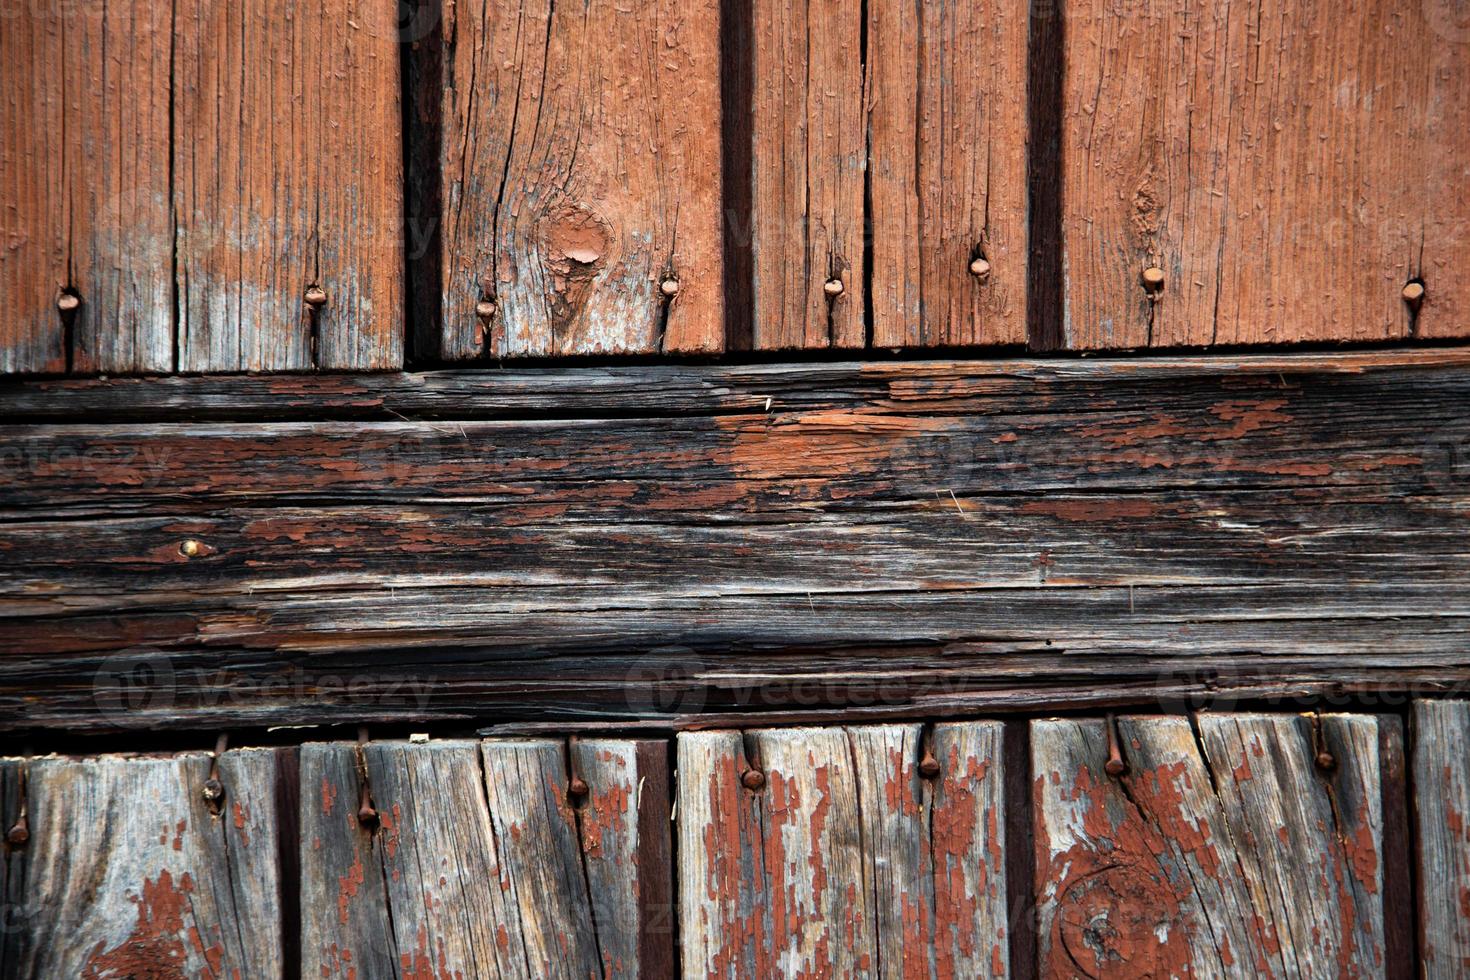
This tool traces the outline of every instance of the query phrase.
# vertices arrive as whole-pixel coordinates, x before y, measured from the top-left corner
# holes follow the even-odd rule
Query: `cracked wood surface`
[[[1413,779],[1418,855],[1419,950],[1422,961],[1422,976],[1435,979],[1463,976],[1470,963],[1470,832],[1467,828],[1467,816],[1470,812],[1470,717],[1470,701],[1416,701],[1413,710]]]
[[[106,4],[26,3],[7,13],[0,58],[36,84],[13,87],[0,101],[0,230],[6,243],[0,255],[0,372],[144,372],[394,368],[402,365],[402,198],[396,5],[388,0],[362,0],[145,3],[123,0]],[[320,313],[311,314],[304,297],[312,284],[326,291]],[[73,313],[57,311],[63,289],[81,301]]]
[[[652,976],[669,958],[670,932],[650,918],[651,902],[668,902],[668,791],[662,744],[595,739],[572,743],[544,740],[393,742],[307,744],[302,749],[303,970],[305,975],[377,977],[439,975],[537,977]],[[372,830],[358,821],[361,759],[380,826]],[[569,760],[589,786],[585,800],[568,799]]]
[[[0,360],[0,372],[123,371],[167,371],[173,367],[170,264],[174,231],[170,200],[170,102],[169,56],[173,24],[169,5],[142,0],[117,0],[108,4],[20,3],[7,6],[0,38],[0,59],[12,80],[0,97]],[[63,291],[80,298],[80,305],[63,316],[57,305]]]
[[[301,379],[191,379],[160,394],[144,386],[51,381],[0,388],[0,405],[39,422],[4,427],[0,474],[1,549],[0,725],[102,728],[195,722],[269,724],[397,718],[626,719],[812,710],[810,695],[863,712],[1038,706],[1053,698],[1153,704],[1395,683],[1455,683],[1466,674],[1462,637],[1470,616],[1463,449],[1470,380],[1461,351],[1408,355],[1240,359],[1218,373],[1207,360],[664,368],[652,389],[640,369],[320,380],[322,404],[357,421],[243,421],[262,412],[312,414],[312,396]],[[157,668],[126,712],[105,710],[135,667]],[[66,415],[102,406],[133,422],[69,424]],[[217,421],[189,423],[193,390]]]
[[[0,967],[8,977],[222,976],[285,977],[284,932],[288,896],[283,893],[281,839],[291,831],[279,796],[293,782],[291,749],[248,749],[223,753],[218,775],[226,790],[220,815],[212,814],[200,792],[212,769],[209,753],[187,753],[165,757],[48,758],[4,761],[4,825],[11,828],[18,814],[17,772],[25,769],[30,839],[21,847],[6,846],[6,928],[0,931]]]
[[[865,5],[819,0],[758,0],[750,11],[752,83],[749,136],[749,174],[732,174],[729,179],[749,181],[752,202],[753,346],[760,349],[890,347],[1024,343],[1026,338],[1026,7],[1011,0],[974,4],[881,0]],[[991,264],[988,276],[972,275],[969,263],[983,255]]]
[[[679,865],[684,976],[1007,976],[1008,954],[1005,871],[999,830],[1004,824],[998,723],[938,725],[932,747],[942,769],[933,783],[919,775],[921,725],[902,725],[683,734],[678,739]],[[746,773],[762,772],[764,783],[752,789]]]
[[[427,322],[419,328],[420,354],[454,360],[522,355],[722,351],[724,344],[720,195],[719,9],[714,0],[592,0],[586,4],[525,3],[472,0],[445,7],[440,149],[443,191],[442,331]],[[493,316],[476,314],[482,301],[494,304]],[[666,280],[678,284],[672,299],[660,288]]]
[[[1031,727],[1040,969],[1048,976],[1407,976],[1413,953],[1395,938],[1403,933],[1390,921],[1407,913],[1403,903],[1386,903],[1385,880],[1395,872],[1385,864],[1385,794],[1402,793],[1402,732],[1395,716],[1311,715],[1200,714],[1194,717],[1124,717],[1117,720],[1119,749],[1127,770],[1119,777],[1105,772],[1110,747],[1103,720],[1036,720]],[[1326,771],[1315,761],[1325,752],[1333,764]]]
[[[1086,0],[1066,6],[1063,29],[1067,53],[1061,111],[1064,346],[1094,348],[1464,336],[1470,322],[1470,286],[1460,271],[1470,265],[1470,198],[1462,192],[1470,159],[1469,48],[1463,13],[1442,0],[1406,5],[1378,0],[1348,6],[1275,0],[1147,0],[1126,5]],[[1410,279],[1423,279],[1427,292],[1417,316],[1400,294]],[[1162,291],[1153,303],[1139,277],[1151,265],[1166,274]]]

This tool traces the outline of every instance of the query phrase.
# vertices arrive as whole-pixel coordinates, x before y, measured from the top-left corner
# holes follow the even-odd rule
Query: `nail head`
[[[665,297],[672,298],[677,295],[681,287],[679,280],[671,277],[663,279],[660,285],[660,291]]]
[[[76,310],[81,306],[81,301],[80,297],[72,293],[64,292],[58,295],[56,303],[58,310],[63,313],[68,313]]]
[[[1120,758],[1111,758],[1105,764],[1105,772],[1110,776],[1116,777],[1123,775],[1126,771],[1126,765]]]
[[[1318,767],[1325,771],[1330,771],[1336,767],[1336,761],[1333,755],[1325,751],[1318,753],[1315,760]]]
[[[586,782],[580,777],[573,777],[570,781],[568,787],[568,794],[574,798],[581,798],[586,796],[589,792],[589,788]]]
[[[202,553],[204,549],[203,543],[196,539],[187,539],[180,544],[179,549],[180,554],[187,558],[191,558],[196,557]]]
[[[1143,270],[1141,278],[1144,286],[1151,291],[1158,291],[1163,288],[1165,281],[1165,274],[1163,269],[1156,266],[1151,266]]]
[[[377,826],[379,819],[378,812],[371,805],[365,804],[360,806],[357,815],[358,823],[365,828],[371,829]]]
[[[826,281],[823,288],[826,295],[830,297],[835,297],[839,296],[843,293],[845,288],[843,282],[837,278],[833,278]]]
[[[931,755],[927,755],[920,760],[919,768],[921,776],[927,779],[935,779],[940,773],[940,763]]]
[[[991,271],[991,264],[985,259],[981,257],[976,257],[970,262],[969,269],[974,276],[982,279],[988,277]]]
[[[16,822],[8,831],[6,837],[7,843],[16,847],[23,845],[29,841],[29,830],[26,823],[23,819]]]
[[[204,800],[208,803],[214,804],[223,799],[225,792],[223,785],[217,778],[209,778],[204,783],[202,789],[202,795]]]
[[[1417,304],[1421,302],[1425,295],[1425,288],[1422,282],[1416,281],[1411,281],[1403,287],[1402,294],[1404,300],[1411,304]]]
[[[327,294],[320,286],[314,285],[308,287],[305,293],[305,302],[309,305],[315,307],[322,307],[327,301]]]
[[[757,769],[748,769],[742,774],[741,779],[742,785],[746,788],[752,790],[760,790],[766,784],[766,778],[763,772]]]
[[[482,320],[490,320],[495,314],[497,309],[495,303],[489,300],[481,300],[476,304],[475,311],[477,317]]]

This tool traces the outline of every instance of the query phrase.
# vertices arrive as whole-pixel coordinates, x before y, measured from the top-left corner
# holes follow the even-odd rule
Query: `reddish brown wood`
[[[1396,339],[1411,336],[1462,336],[1469,330],[1470,198],[1460,191],[1470,153],[1470,110],[1464,97],[1470,64],[1464,21],[1442,0],[1408,4],[1377,0],[1350,5],[1272,0],[1115,3],[1088,0],[1065,6],[1066,72],[1063,117],[1064,344],[1084,348]],[[1427,286],[1421,310],[1403,299],[1405,283],[1422,276]],[[1141,278],[1149,267],[1162,270],[1163,282],[1153,291]]]
[[[443,194],[443,327],[436,346],[443,358],[627,352],[711,352],[723,349],[720,182],[719,9],[714,0],[593,0],[585,4],[473,0],[446,6],[441,151]]]

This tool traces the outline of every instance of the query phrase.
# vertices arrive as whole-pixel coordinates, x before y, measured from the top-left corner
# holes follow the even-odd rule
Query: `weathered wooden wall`
[[[428,718],[655,718],[849,705],[875,711],[958,711],[1077,698],[1095,702],[1398,682],[1458,682],[1470,669],[1463,637],[1470,615],[1464,420],[1470,412],[1470,359],[1461,351],[1304,357],[511,371],[325,379],[255,378],[131,382],[37,381],[0,388],[0,517],[0,726],[124,726]]]
[[[1440,338],[1470,336],[1470,302],[1460,270],[1470,264],[1469,44],[1449,1],[1285,4],[1266,0],[849,3],[832,0],[597,0],[584,4],[353,0],[82,4],[35,0],[8,17],[0,61],[36,84],[9,86],[0,98],[0,372],[144,373],[386,368],[532,356],[997,346],[1096,349]]]
[[[1415,702],[1412,712],[1414,822],[1402,715],[1198,712],[1189,714],[687,732],[670,742],[613,738],[323,742],[211,754],[0,760],[0,818],[7,833],[0,873],[8,914],[0,939],[0,969],[8,976],[358,976],[861,977],[1460,976],[1464,904],[1443,899],[1470,856],[1457,813],[1470,715],[1465,702]]]

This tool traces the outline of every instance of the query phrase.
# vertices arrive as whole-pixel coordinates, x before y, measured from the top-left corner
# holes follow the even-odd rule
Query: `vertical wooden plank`
[[[1025,343],[1027,263],[1026,121],[1028,4],[1011,0],[958,4],[935,0],[872,0],[869,5],[867,68],[871,206],[873,346],[886,347]]]
[[[443,187],[444,306],[440,354],[445,358],[633,352],[714,352],[723,349],[720,195],[719,8],[716,0],[591,0],[583,4],[469,2],[446,7],[442,153]]]
[[[381,865],[373,870],[384,882],[400,975],[526,976],[526,954],[515,901],[519,882],[504,862],[503,842],[496,839],[486,805],[477,743],[470,741],[437,741],[429,743],[373,742],[364,751],[381,828],[374,843]]]
[[[349,977],[376,978],[397,976],[396,948],[379,848],[371,831],[360,825],[357,816],[360,779],[357,747],[349,743],[307,743],[300,749],[300,804],[301,956],[303,977],[345,978]]]
[[[65,63],[63,19],[48,5],[24,3],[11,5],[0,33],[0,61],[27,78],[26,84],[9,84],[0,89],[0,308],[8,311],[0,320],[0,373],[64,371],[66,364],[66,336],[57,306],[59,291],[68,284],[67,203],[63,173],[64,76],[54,68]]]
[[[673,976],[674,968],[669,786],[666,742],[652,740],[585,739],[572,741],[568,748],[573,771],[588,784],[587,798],[578,806],[576,815],[592,910],[605,977]]]
[[[1470,966],[1470,840],[1470,709],[1470,701],[1416,701],[1414,705],[1413,791],[1417,836],[1419,946],[1423,976],[1430,978],[1461,977]]]
[[[1032,725],[1032,758],[1035,795],[1038,915],[1041,969],[1047,974],[1080,970],[1095,976],[1196,974],[1228,977],[1246,969],[1275,974],[1298,971],[1308,975],[1384,975],[1379,720],[1367,715],[1324,718],[1321,741],[1314,739],[1309,718],[1298,716],[1204,714],[1196,724],[1180,717],[1124,718],[1117,723],[1125,773],[1108,775],[1109,739],[1101,721],[1037,721]],[[1314,761],[1325,748],[1336,767],[1324,774]]]
[[[921,727],[909,725],[681,735],[679,741],[679,850],[684,973],[689,976],[871,975],[888,977],[1008,975],[1000,725],[992,723],[939,725],[932,740],[939,773],[931,780],[921,774]],[[764,782],[742,780],[751,766],[764,774]]]
[[[550,740],[490,740],[483,743],[484,776],[493,828],[500,853],[501,875],[508,882],[519,911],[525,958],[532,976],[585,977],[599,973],[601,961],[588,884],[577,833],[577,818],[568,799],[567,760],[562,742]]]
[[[24,949],[24,939],[30,927],[26,917],[35,910],[28,910],[24,902],[24,891],[29,841],[9,838],[23,812],[23,770],[26,763],[19,759],[0,759],[0,977],[21,977],[19,962]]]
[[[858,348],[865,344],[864,192],[867,161],[862,38],[862,5],[840,0],[755,0],[753,7],[752,159],[754,300],[753,344],[757,349]],[[841,292],[833,296],[825,287],[831,279],[841,284]]]
[[[1463,184],[1470,161],[1470,136],[1463,96],[1470,49],[1435,17],[1443,3],[1404,4],[1375,0],[1348,6],[1275,0],[1114,3],[1084,0],[1067,6],[1063,120],[1065,344],[1077,348],[1399,339],[1415,333],[1414,312],[1401,293],[1409,279],[1428,279],[1421,334],[1464,335],[1467,283],[1457,271],[1470,261],[1470,202],[1447,188]],[[1162,288],[1151,295],[1140,279],[1148,268],[1163,270]]]
[[[395,368],[402,364],[402,193],[396,5],[388,0],[254,0],[230,5],[211,0],[181,0],[174,32],[174,208],[177,218],[178,343],[181,370],[208,371]],[[319,306],[308,303],[312,286],[325,294]]]
[[[0,329],[0,371],[63,371],[67,366],[67,341],[72,341],[72,364],[80,371],[147,372],[172,368],[171,221],[169,206],[169,48],[172,25],[170,6],[139,0],[103,4],[13,4],[6,13],[0,55],[28,84],[8,86],[0,102],[0,302],[6,313]],[[64,291],[74,305],[63,318],[57,304]]]
[[[25,881],[11,891],[20,897],[22,931],[7,954],[6,969],[19,976],[284,976],[276,823],[275,750],[227,754],[219,770],[226,789],[225,812],[214,816],[200,794],[210,771],[210,755],[197,753],[161,758],[100,757],[82,760],[44,759],[27,765],[31,838],[25,846]]]

